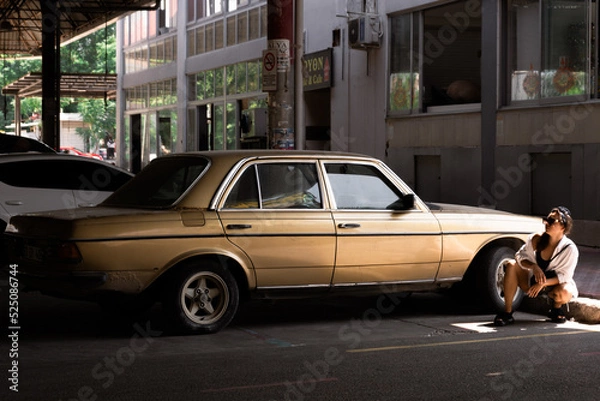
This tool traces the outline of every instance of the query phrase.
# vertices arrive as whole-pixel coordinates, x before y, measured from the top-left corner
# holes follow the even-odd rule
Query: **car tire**
[[[226,327],[233,319],[237,311],[240,300],[238,286],[234,277],[225,267],[214,261],[203,260],[184,267],[174,275],[166,292],[166,298],[164,302],[167,313],[175,325],[176,330],[188,333],[207,334],[215,333]]]
[[[490,249],[481,257],[481,265],[477,275],[477,287],[481,298],[486,306],[493,310],[498,311],[504,310],[505,301],[504,300],[504,263],[509,260],[514,258],[515,250],[506,246],[503,246]],[[513,301],[513,311],[518,308],[524,296],[520,288],[518,288]]]

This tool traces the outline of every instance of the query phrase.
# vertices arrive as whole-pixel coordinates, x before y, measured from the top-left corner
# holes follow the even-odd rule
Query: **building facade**
[[[600,245],[600,111],[598,73],[598,25],[600,13],[594,0],[437,0],[295,0],[304,13],[303,36],[293,45],[297,55],[303,56],[305,88],[301,116],[305,129],[297,149],[327,149],[365,153],[383,159],[426,200],[489,206],[520,213],[543,215],[554,205],[569,206],[577,223],[573,237],[581,244]],[[134,13],[118,22],[119,140],[121,163],[135,171],[155,157],[173,151],[267,147],[268,93],[263,91],[263,52],[267,47],[267,2],[254,0],[167,0],[160,11]]]

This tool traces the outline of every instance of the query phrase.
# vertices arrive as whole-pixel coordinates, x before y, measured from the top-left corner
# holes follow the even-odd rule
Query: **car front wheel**
[[[500,311],[504,309],[504,281],[505,271],[504,264],[508,261],[514,258],[515,251],[512,248],[505,246],[489,249],[482,257],[480,269],[478,270],[477,285],[480,295],[487,306],[495,310]],[[513,300],[513,311],[518,308],[524,296],[523,292],[518,288]]]
[[[232,274],[224,267],[214,261],[200,261],[184,268],[175,275],[166,294],[165,305],[168,313],[178,328],[184,332],[204,334],[215,333],[227,326],[235,316],[239,303],[239,293],[237,283]]]

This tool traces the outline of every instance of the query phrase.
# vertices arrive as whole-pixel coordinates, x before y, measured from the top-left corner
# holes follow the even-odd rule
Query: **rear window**
[[[31,152],[52,153],[56,153],[52,148],[41,142],[25,137],[16,136],[12,135],[0,134],[0,153],[10,153]]]
[[[200,157],[182,157],[169,157],[156,159],[139,173],[127,184],[107,198],[102,204],[110,206],[144,208],[166,208],[176,203],[192,185],[206,170],[209,164],[208,159]]]
[[[107,164],[93,162],[82,160],[63,159],[57,154],[56,158],[45,160],[27,160],[4,163],[0,169],[0,181],[11,186],[18,187],[52,189],[81,190],[113,192],[131,179],[130,175]]]

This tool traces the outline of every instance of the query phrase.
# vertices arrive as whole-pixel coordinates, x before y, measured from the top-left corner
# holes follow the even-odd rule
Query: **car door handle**
[[[341,223],[337,225],[339,226],[337,227],[342,228],[359,228],[360,226],[360,224],[356,223]]]
[[[252,228],[252,226],[248,224],[229,224],[225,227],[228,229],[233,229],[231,230],[240,229],[247,229]]]
[[[19,206],[23,205],[23,203],[22,201],[14,200],[9,200],[5,202],[8,205],[15,206]]]

